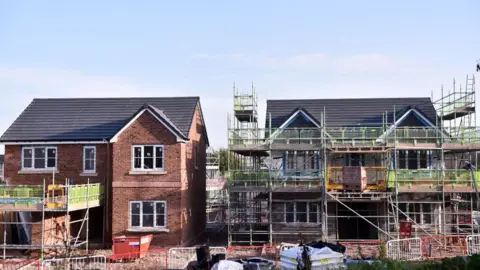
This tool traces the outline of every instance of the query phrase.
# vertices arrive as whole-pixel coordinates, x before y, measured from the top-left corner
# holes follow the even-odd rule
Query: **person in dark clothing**
[[[478,72],[480,72],[480,63],[477,63],[476,70]]]

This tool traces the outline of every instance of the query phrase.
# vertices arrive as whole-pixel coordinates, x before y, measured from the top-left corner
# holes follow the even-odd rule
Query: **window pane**
[[[131,203],[131,210],[132,214],[140,214],[140,203]]]
[[[309,203],[309,220],[308,222],[312,223],[316,223],[318,222],[317,217],[317,204],[315,203]]]
[[[34,151],[34,156],[35,158],[34,163],[34,167],[37,169],[41,169],[45,168],[45,159],[46,155],[45,148],[35,148]]]
[[[154,213],[153,208],[154,210],[154,202],[143,202],[143,208],[142,210],[143,214],[152,214]]]
[[[154,218],[153,214],[149,215],[151,214],[143,214],[142,218],[143,218],[142,222],[143,222],[142,226],[145,227],[153,227],[154,222]]]
[[[139,169],[141,169],[141,158],[135,158],[134,161],[134,168]]]
[[[23,152],[23,167],[26,168],[32,168],[32,151],[33,153],[32,149],[24,149]]]
[[[156,226],[163,227],[165,226],[165,215],[158,215],[157,213],[156,218]]]
[[[131,225],[132,227],[136,227],[140,226],[140,215],[131,215]]]
[[[305,202],[297,202],[296,205],[297,206],[296,211],[296,221],[299,222],[307,222],[307,203]]]
[[[56,166],[56,149],[50,149],[52,148],[48,149],[47,150],[47,167],[51,168],[55,168]]]
[[[95,169],[95,167],[94,160],[90,160],[92,159],[88,160],[85,160],[85,170],[90,171],[94,171]]]
[[[24,148],[23,153],[24,158],[32,158],[32,150],[30,149],[25,149]]]
[[[157,202],[156,205],[156,212],[157,216],[159,214],[165,214],[165,203],[161,202]]]
[[[294,222],[294,204],[290,202],[288,203],[286,203],[286,222]]]
[[[85,159],[94,159],[95,157],[95,149],[93,148],[85,148]]]
[[[32,159],[30,158],[28,159],[24,159],[23,164],[24,168],[32,168]]]
[[[140,147],[134,147],[134,157],[137,158],[141,158],[141,156],[142,148]]]
[[[48,149],[47,152],[47,156],[48,158],[52,158],[55,159],[56,155],[56,149]]]
[[[153,146],[145,146],[144,149],[144,169],[153,169],[153,160],[154,162],[153,155],[154,154],[153,151],[154,151]]]
[[[155,164],[155,168],[163,168],[163,147],[156,147],[155,152],[155,158],[156,156]]]

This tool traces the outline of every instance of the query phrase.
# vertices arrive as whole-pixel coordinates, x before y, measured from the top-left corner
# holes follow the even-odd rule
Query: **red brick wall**
[[[58,171],[55,175],[55,179],[56,183],[63,184],[66,178],[74,178],[74,184],[82,184],[87,183],[87,178],[92,183],[105,183],[108,168],[107,163],[107,144],[96,145],[96,175],[92,175],[86,176],[82,175],[83,171],[83,144],[57,145],[57,165]],[[5,177],[9,179],[9,185],[42,185],[44,177],[47,185],[52,183],[53,179],[52,173],[43,173],[21,172],[21,152],[22,146],[18,145],[5,145]],[[65,213],[55,213],[56,218],[45,220],[46,232],[45,244],[53,244],[54,239],[62,236],[54,234],[49,228],[52,224],[52,219],[54,226],[59,227],[59,222],[63,222]],[[94,223],[90,222],[89,234],[90,238],[99,241],[102,235],[102,223]],[[41,243],[41,224],[34,224],[32,227],[32,239],[36,245]],[[93,220],[103,222],[103,208],[98,209],[93,209],[90,213],[90,221]],[[75,220],[83,218],[85,211],[74,211],[71,216],[79,216]],[[73,237],[77,235],[78,229],[74,226],[70,232]],[[35,213],[33,217],[40,221],[42,217]],[[85,226],[82,231],[85,231]]]
[[[181,198],[180,191],[180,178],[181,172],[180,168],[181,144],[176,142],[176,137],[155,118],[149,113],[145,111],[136,121],[120,134],[117,141],[113,145],[113,159],[112,184],[113,188],[112,203],[112,211],[113,215],[112,228],[113,235],[128,235],[145,234],[150,232],[137,233],[129,231],[129,202],[135,200],[167,200],[167,221],[169,232],[154,232],[153,244],[164,246],[167,245],[178,245],[181,241],[181,211],[180,202]],[[130,174],[132,167],[132,144],[162,144],[164,147],[164,167],[165,169],[163,174]]]
[[[190,133],[191,140],[187,143],[178,143],[174,135],[149,113],[144,113],[128,128],[120,135],[117,141],[113,146],[113,171],[112,176],[113,196],[112,209],[113,213],[112,230],[113,235],[132,235],[154,233],[153,245],[164,246],[183,245],[188,244],[204,230],[205,220],[205,180],[206,149],[203,128],[203,122],[200,116],[200,110],[197,109]],[[137,232],[129,230],[129,202],[135,200],[167,200],[168,232]],[[165,156],[165,174],[130,174],[132,163],[132,148],[133,144],[163,144]],[[193,150],[194,145],[198,150],[198,161],[197,168],[194,167]]]
[[[188,217],[185,221],[184,239],[186,244],[190,243],[205,230],[206,218],[206,139],[204,136],[204,123],[199,105],[196,110],[190,131],[190,142],[185,146],[186,152],[185,164],[186,172],[182,179],[182,185],[189,188],[183,190],[183,197],[189,213]],[[195,157],[195,149],[196,149],[197,153]]]
[[[55,179],[56,183],[65,183],[65,178],[74,178],[74,184],[81,184],[86,183],[89,177],[91,183],[103,183],[106,178],[108,166],[107,165],[107,146],[103,144],[96,145],[96,167],[97,175],[93,176],[82,176],[83,170],[83,145],[79,144],[62,144],[57,146],[58,155],[57,160],[58,173],[55,174]],[[52,172],[44,173],[21,172],[21,152],[22,146],[18,145],[5,145],[5,177],[9,179],[9,184],[14,185],[18,184],[27,185],[42,185],[44,177],[46,180],[46,184],[52,184]]]

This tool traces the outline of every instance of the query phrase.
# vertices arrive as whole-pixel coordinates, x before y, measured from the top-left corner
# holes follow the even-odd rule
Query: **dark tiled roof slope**
[[[304,109],[320,123],[321,121],[321,115],[325,107],[326,123],[327,126],[357,126],[362,125],[366,126],[375,125],[382,125],[382,113],[388,112],[388,123],[393,123],[394,116],[393,112],[395,106],[396,117],[398,117],[410,108],[415,108],[425,115],[434,125],[436,122],[436,112],[430,98],[368,98],[336,99],[315,99],[273,100],[267,100],[266,128],[269,124],[269,116],[271,114],[272,128],[280,127],[298,108]]]
[[[1,142],[18,141],[78,141],[109,140],[140,110],[147,105],[152,106],[163,114],[182,133],[188,136],[196,107],[199,102],[199,97],[163,97],[161,98],[83,98],[61,99],[34,99],[29,105],[0,138]]]

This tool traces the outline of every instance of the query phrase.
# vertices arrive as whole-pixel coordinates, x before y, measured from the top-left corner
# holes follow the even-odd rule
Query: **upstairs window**
[[[22,147],[22,169],[29,170],[39,170],[52,169],[56,169],[57,161],[57,148],[53,146],[37,146],[33,147]]]
[[[164,171],[164,149],[163,145],[134,145],[133,148],[133,158],[132,162],[133,164],[133,170],[138,171]]]
[[[83,152],[83,168],[84,172],[89,173],[95,173],[96,169],[96,147],[94,146],[85,146]]]
[[[285,219],[284,219],[286,223],[319,223],[318,203],[314,202],[285,202],[284,206],[285,216],[284,214]]]

